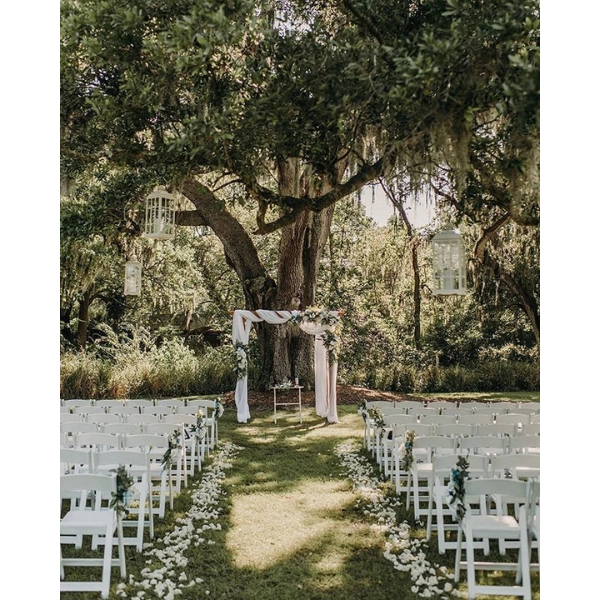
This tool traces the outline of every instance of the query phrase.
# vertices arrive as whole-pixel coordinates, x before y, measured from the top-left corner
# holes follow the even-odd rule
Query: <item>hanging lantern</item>
[[[436,234],[431,241],[433,258],[433,295],[466,295],[466,273],[464,249],[461,236],[457,231],[445,230]]]
[[[165,188],[161,186],[148,195],[146,199],[146,208],[144,233],[145,237],[158,240],[173,239],[175,231],[176,200],[174,196],[167,192]]]
[[[125,265],[125,274],[124,295],[135,295],[139,296],[141,293],[141,278],[142,266],[140,262],[139,263],[134,255]]]

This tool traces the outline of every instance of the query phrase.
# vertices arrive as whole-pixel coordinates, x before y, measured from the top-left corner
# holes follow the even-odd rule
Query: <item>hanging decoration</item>
[[[151,239],[162,240],[172,239],[175,234],[176,200],[175,196],[167,192],[164,186],[160,186],[150,193],[146,198],[144,236]]]
[[[433,276],[433,295],[466,295],[466,273],[464,248],[461,235],[457,231],[446,229],[436,234],[431,241],[432,248]]]
[[[124,295],[135,295],[139,296],[141,293],[141,279],[142,265],[134,255],[131,259],[126,262],[125,267],[124,290]]]

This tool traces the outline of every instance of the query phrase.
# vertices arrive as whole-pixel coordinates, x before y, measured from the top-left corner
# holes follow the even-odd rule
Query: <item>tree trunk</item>
[[[239,222],[226,209],[221,201],[205,186],[193,179],[187,179],[182,186],[182,192],[195,206],[204,222],[208,224],[223,244],[226,262],[235,272],[240,280],[245,298],[245,308],[249,310],[263,309],[270,310],[277,308],[274,304],[277,291],[277,284],[269,275],[259,259],[257,250],[248,234]],[[255,325],[261,357],[261,370],[258,385],[265,390],[269,382],[273,361],[272,345],[269,328],[273,327],[263,322]]]
[[[317,275],[322,252],[328,238],[334,209],[333,205],[317,213],[305,211],[301,213],[294,223],[282,229],[279,250],[278,291],[276,303],[279,308],[290,310],[307,308],[315,303]],[[291,378],[298,377],[305,386],[314,387],[314,373],[313,360],[314,338],[288,325],[276,327],[273,379],[280,381],[287,377]],[[288,159],[278,163],[279,181],[279,190],[281,194],[300,196],[307,195],[312,196],[321,194],[332,189],[334,183],[328,178],[318,178],[300,163],[299,159]]]
[[[79,303],[78,316],[77,335],[78,345],[81,350],[84,350],[86,346],[89,322],[89,310],[92,300],[92,295],[89,290],[84,292],[83,296]]]

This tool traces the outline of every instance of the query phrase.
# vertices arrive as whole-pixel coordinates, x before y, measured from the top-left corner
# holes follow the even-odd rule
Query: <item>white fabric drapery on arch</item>
[[[331,331],[331,325],[303,321],[299,323],[300,328],[307,333],[315,337],[315,410],[318,415],[327,418],[328,422],[333,423],[339,422],[337,411],[336,384],[337,374],[337,361],[329,361],[328,352],[321,335],[327,331]],[[255,311],[243,310],[235,310],[233,314],[232,335],[233,344],[237,347],[241,346],[247,346],[253,323],[264,321],[271,324],[282,324],[287,322],[291,319],[302,315],[301,311],[275,311],[259,309]],[[248,380],[247,375],[237,380],[235,395],[238,422],[246,423],[250,417],[248,401]],[[331,311],[331,315],[338,316],[338,311]]]

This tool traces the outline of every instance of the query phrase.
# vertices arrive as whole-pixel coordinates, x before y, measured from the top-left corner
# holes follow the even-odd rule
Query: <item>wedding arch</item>
[[[281,324],[289,322],[296,324],[306,333],[314,336],[315,408],[317,415],[324,417],[331,423],[339,422],[337,411],[336,384],[337,374],[337,353],[338,339],[335,332],[343,311],[330,311],[310,308],[303,311],[267,310],[237,310],[233,311],[232,340],[236,350],[238,380],[236,385],[235,398],[238,422],[246,423],[250,417],[248,401],[247,350],[252,324],[263,321],[270,324]]]

